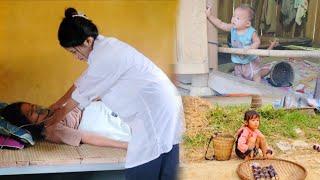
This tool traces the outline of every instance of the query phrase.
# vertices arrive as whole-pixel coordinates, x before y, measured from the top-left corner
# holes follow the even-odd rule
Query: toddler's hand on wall
[[[207,7],[206,12],[206,16],[208,17],[212,15],[211,11],[211,7]]]

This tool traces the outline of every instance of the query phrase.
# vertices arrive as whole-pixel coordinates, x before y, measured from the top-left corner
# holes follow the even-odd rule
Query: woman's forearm
[[[76,88],[74,84],[73,84],[61,99],[62,103],[64,103],[69,99],[70,99],[72,94],[75,89]]]
[[[71,98],[69,98],[65,103],[58,108],[55,108],[54,111],[53,115],[51,116],[49,121],[47,122],[45,126],[47,127],[52,126],[57,124],[65,118],[67,114],[75,108],[78,104],[78,103]]]
[[[71,98],[72,93],[75,89],[76,88],[74,84],[69,88],[69,90],[55,103],[58,104],[61,106],[65,103],[67,102],[67,100]]]
[[[252,41],[253,42],[250,47],[252,49],[258,49],[261,43],[261,41],[257,33],[256,32],[253,34]]]
[[[82,140],[81,138],[82,143],[98,146],[107,147],[113,147],[118,148],[127,149],[128,145],[128,143],[126,142],[114,140],[92,133],[88,132],[83,132],[82,135]]]

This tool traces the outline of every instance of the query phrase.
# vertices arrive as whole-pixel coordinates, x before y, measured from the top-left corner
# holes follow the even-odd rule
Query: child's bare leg
[[[252,137],[251,136],[248,140],[248,149],[253,149],[256,145],[256,139]],[[245,160],[248,160],[253,158],[253,150],[250,154],[245,157]]]
[[[256,82],[261,82],[261,79],[267,76],[268,74],[269,76],[270,71],[271,70],[267,68],[263,68],[258,72],[260,73],[258,73],[253,76],[253,80]]]
[[[251,136],[248,140],[248,147],[249,149],[253,149],[256,145],[256,139],[252,137]]]
[[[268,74],[269,76],[270,70],[271,69],[264,68],[260,70],[260,77],[263,78],[267,76]]]
[[[259,147],[262,151],[263,155],[263,157],[267,157],[267,149],[268,147],[264,136],[260,136],[262,137],[257,137],[257,143],[258,149]]]
[[[260,83],[261,81],[261,77],[260,73],[256,73],[253,77],[253,81]]]

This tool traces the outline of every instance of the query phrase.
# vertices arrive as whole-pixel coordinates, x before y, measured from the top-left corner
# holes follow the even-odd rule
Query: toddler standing
[[[251,22],[254,18],[254,10],[250,6],[246,5],[241,5],[235,9],[233,16],[230,23],[225,23],[216,17],[211,13],[211,7],[207,8],[206,13],[207,17],[211,23],[220,29],[226,31],[231,32],[231,44],[233,48],[256,49],[260,46],[260,39],[255,29],[251,26],[252,24]],[[258,56],[254,55],[237,55],[233,54],[231,57],[232,62],[235,64],[234,75],[244,78],[248,80],[252,80],[256,82],[260,82],[262,78],[266,76],[270,71],[270,67],[265,67],[259,68],[261,60]]]

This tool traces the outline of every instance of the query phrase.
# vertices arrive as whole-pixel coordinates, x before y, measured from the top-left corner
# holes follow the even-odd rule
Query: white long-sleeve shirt
[[[107,38],[99,35],[94,42],[93,49],[89,55],[88,60],[89,67],[75,83],[76,88],[71,97],[79,103],[81,107],[86,107],[90,102],[98,97],[113,111],[119,114],[120,118],[124,120],[131,128],[132,137],[128,146],[125,168],[131,168],[146,163],[158,157],[163,153],[169,152],[174,144],[178,144],[181,140],[181,136],[184,130],[184,125],[183,108],[181,98],[174,86],[165,74],[145,56],[129,45],[114,38]]]

